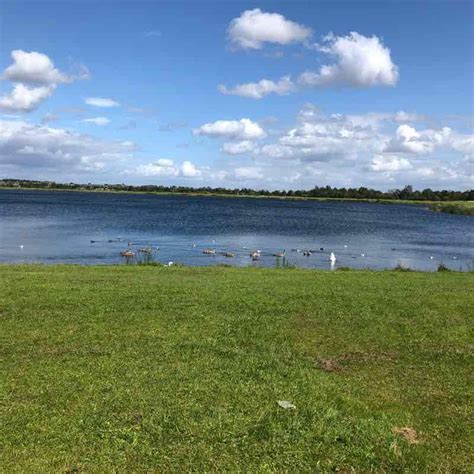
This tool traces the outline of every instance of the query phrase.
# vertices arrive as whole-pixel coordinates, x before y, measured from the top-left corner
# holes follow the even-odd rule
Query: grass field
[[[469,472],[472,468],[472,313],[474,305],[474,273],[444,273],[345,271],[328,272],[293,269],[133,267],[26,266],[0,266],[1,405],[2,409],[0,472],[63,472],[244,471]],[[294,409],[281,408],[277,401],[292,401]]]

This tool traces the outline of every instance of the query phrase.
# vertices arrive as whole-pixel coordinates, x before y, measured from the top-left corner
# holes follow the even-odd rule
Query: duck
[[[141,248],[140,247],[139,252],[143,253],[147,253],[148,254],[152,253],[152,248],[148,247],[143,247],[145,248]]]
[[[235,257],[235,253],[229,252],[222,252],[222,254],[223,256],[231,258],[231,257]]]

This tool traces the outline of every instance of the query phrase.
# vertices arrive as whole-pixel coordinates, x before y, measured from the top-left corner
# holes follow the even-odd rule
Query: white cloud
[[[0,97],[0,111],[15,112],[29,112],[36,109],[44,100],[51,96],[55,89],[55,85],[35,87],[29,87],[21,83],[15,85],[10,93]]]
[[[235,169],[234,174],[236,178],[243,179],[260,179],[264,178],[264,175],[261,168],[259,167],[240,167]]]
[[[202,177],[203,171],[200,169],[190,161],[185,161],[180,165],[175,163],[174,160],[168,159],[159,159],[154,162],[137,166],[135,170],[127,171],[126,174],[143,176],[148,177],[173,177],[196,178]]]
[[[255,99],[260,99],[270,94],[285,95],[295,90],[295,86],[290,77],[288,76],[284,76],[279,81],[275,82],[271,80],[263,79],[256,83],[249,83],[239,84],[231,88],[221,85],[218,86],[218,90],[223,94],[228,95],[233,95]]]
[[[21,169],[28,170],[39,168],[47,168],[56,171],[65,170],[69,172],[74,170],[87,171],[103,169],[106,164],[121,162],[129,158],[136,147],[134,143],[103,140],[87,135],[80,134],[62,129],[33,124],[22,121],[0,121],[0,166],[15,170]]]
[[[80,75],[68,75],[59,71],[54,65],[51,59],[46,55],[38,52],[28,52],[21,50],[15,50],[11,52],[13,64],[6,68],[0,79],[12,81],[14,85],[11,92],[0,97],[0,111],[19,112],[29,112],[34,110],[46,99],[52,95],[58,84],[72,82],[78,79],[85,79],[89,77],[89,72],[84,66],[80,66]]]
[[[90,123],[92,123],[98,126],[105,126],[109,124],[111,120],[105,117],[96,117],[94,118],[89,118],[81,120],[81,122]]]
[[[247,118],[244,118],[240,120],[219,120],[215,122],[205,124],[193,131],[194,135],[202,135],[212,137],[221,137],[231,139],[244,140],[261,138],[265,136],[265,131],[261,128],[259,124]]]
[[[236,142],[229,142],[223,144],[222,151],[230,155],[236,155],[250,152],[254,150],[255,146],[254,142],[247,140]]]
[[[6,68],[3,74],[2,78],[15,82],[34,85],[48,85],[72,82],[75,78],[59,71],[54,65],[51,59],[46,55],[35,51],[29,52],[21,50],[13,50],[11,53],[13,64]]]
[[[233,47],[243,49],[261,49],[265,43],[274,43],[284,45],[296,42],[301,42],[307,39],[311,36],[311,29],[287,19],[282,14],[264,12],[258,8],[244,11],[239,17],[232,20],[228,28],[228,36]]]
[[[185,161],[181,166],[181,172],[183,177],[189,177],[193,178],[195,177],[199,177],[202,175],[202,171],[196,167],[193,163],[189,161]]]
[[[389,155],[374,155],[371,166],[372,170],[380,172],[395,172],[408,169],[412,167],[410,162],[407,159]]]
[[[313,106],[307,105],[298,115],[298,124],[281,135],[276,143],[270,143],[260,147],[260,154],[267,158],[290,159],[310,161],[353,160],[360,154],[371,154],[381,152],[386,142],[386,138],[373,129],[371,124],[354,124],[350,116],[335,114],[327,116]]]
[[[299,82],[304,86],[343,86],[358,87],[381,86],[394,86],[398,81],[398,68],[392,61],[390,51],[377,36],[367,37],[352,31],[348,36],[339,36],[328,35],[324,40],[323,45],[318,45],[318,50],[335,58],[336,62],[329,65],[323,65],[318,72],[306,72],[300,75]]]
[[[120,105],[119,103],[111,99],[107,98],[94,97],[90,97],[85,99],[85,103],[92,106],[99,107],[109,108],[112,107],[116,107]]]
[[[397,128],[395,136],[390,141],[387,145],[385,152],[398,153],[420,154],[420,155],[432,153],[437,147],[450,144],[451,129],[447,127],[437,130],[428,129],[422,131],[418,131],[413,127],[407,124],[402,124]]]
[[[173,160],[165,159],[158,159],[157,161],[143,165],[139,165],[136,169],[136,174],[149,177],[170,177],[172,176],[177,177],[179,174],[179,168],[175,165]]]

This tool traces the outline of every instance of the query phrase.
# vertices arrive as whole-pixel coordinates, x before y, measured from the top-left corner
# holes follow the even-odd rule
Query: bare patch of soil
[[[392,429],[393,433],[400,436],[406,440],[409,444],[418,444],[419,442],[418,435],[416,431],[412,428],[408,427],[396,427]]]

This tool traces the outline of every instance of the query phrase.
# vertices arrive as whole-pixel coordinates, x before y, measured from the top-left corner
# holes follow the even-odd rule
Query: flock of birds
[[[242,255],[249,251],[248,255],[252,261],[258,261],[264,256],[270,256],[279,259],[286,257],[286,250],[279,252],[264,252],[259,249],[255,250],[251,250],[244,246],[238,251],[234,251],[224,250],[218,251],[215,245],[215,240],[212,240],[212,246],[204,248],[201,252],[204,255],[214,256],[219,255],[228,258],[236,257],[237,254]],[[156,251],[160,250],[160,247],[148,245],[136,248],[135,242],[127,241],[127,248],[121,251],[120,255],[126,259],[132,259],[136,257],[137,253],[145,256],[150,256]],[[309,258],[314,253],[325,254],[325,248],[321,247],[318,249],[304,249],[292,248],[290,252],[295,252]],[[337,258],[335,253],[332,251],[327,253],[328,257],[326,260],[330,262],[331,266],[335,265]],[[104,243],[123,242],[124,240],[120,237],[116,239],[110,239],[106,241],[101,241],[91,240],[91,244],[98,243]],[[366,257],[365,252],[358,255],[362,258]],[[197,244],[192,242],[192,248],[196,248]],[[171,261],[166,266],[171,266],[175,263]],[[342,248],[347,249],[349,245],[345,244]],[[431,255],[429,259],[433,261],[435,257]],[[457,260],[457,256],[452,256],[453,260]]]
[[[119,252],[121,256],[128,260],[136,257],[137,253],[145,256],[150,256],[156,251],[160,250],[160,247],[147,245],[139,248],[135,250],[135,244],[128,240],[126,249]],[[256,261],[260,260],[262,256],[270,256],[278,259],[286,257],[286,250],[279,252],[263,252],[259,249],[253,250],[248,254],[252,261]],[[212,240],[213,247],[207,247],[202,250],[202,254],[211,256],[220,255],[228,258],[232,258],[236,256],[237,252],[228,250],[218,251],[215,246],[215,240]],[[319,250],[307,249],[300,249],[294,248],[290,251],[300,253],[305,257],[309,257],[315,253],[325,253],[324,247],[320,247]],[[90,240],[90,244],[101,243],[112,243],[125,241],[120,237],[113,239],[109,239],[106,241]],[[329,254],[328,260],[332,266],[336,264],[337,258],[335,254],[332,250]],[[246,247],[241,247],[242,253],[250,250]],[[21,244],[17,247],[23,250],[25,245]],[[366,253],[360,253],[360,257],[364,258]],[[166,266],[171,266],[175,263],[171,261]],[[429,259],[434,260],[434,256],[430,254]],[[192,247],[196,248],[197,244],[193,242]],[[453,256],[452,259],[457,261],[457,256]],[[348,249],[348,245],[344,245],[344,249]]]

